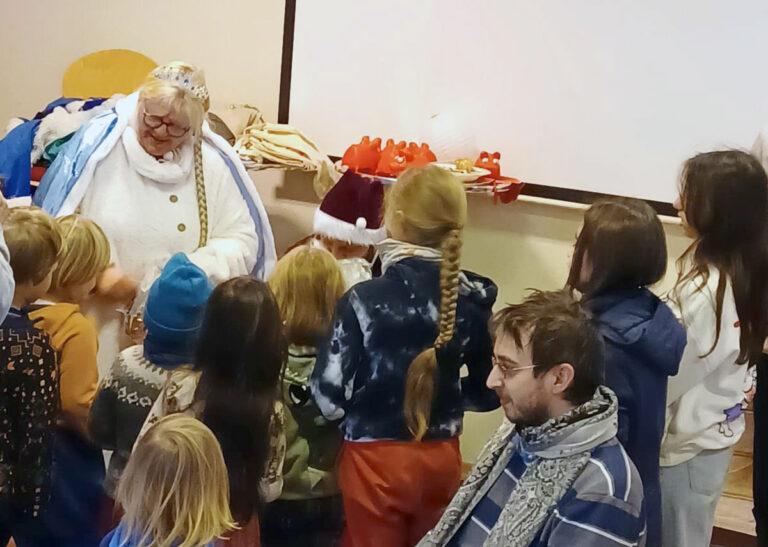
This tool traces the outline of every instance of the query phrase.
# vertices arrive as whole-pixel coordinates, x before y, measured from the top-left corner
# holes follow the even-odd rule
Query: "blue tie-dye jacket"
[[[411,362],[419,353],[432,345],[436,337],[439,302],[439,264],[409,257],[390,266],[383,276],[355,285],[338,303],[332,337],[319,351],[311,382],[313,396],[324,415],[331,420],[343,419],[342,428],[346,441],[378,440],[412,440],[402,415],[406,373]],[[447,439],[461,434],[463,411],[491,411],[499,406],[498,397],[484,385],[491,370],[492,345],[488,325],[498,288],[491,280],[465,271],[468,282],[462,283],[457,310],[456,333],[451,343],[438,352],[435,395],[430,426],[425,439]],[[460,372],[463,365],[467,366],[466,373]]]

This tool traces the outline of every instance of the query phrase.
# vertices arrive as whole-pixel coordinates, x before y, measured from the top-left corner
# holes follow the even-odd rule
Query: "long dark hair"
[[[567,283],[568,288],[580,290],[586,298],[608,291],[635,288],[653,285],[665,275],[667,264],[667,247],[662,225],[654,209],[642,200],[627,198],[612,198],[596,202],[585,213],[584,224],[575,244],[573,257]],[[591,274],[588,280],[582,282],[581,275],[586,259],[591,267]]]
[[[287,355],[287,345],[277,304],[271,291],[265,283],[249,277],[239,277],[219,285],[213,292],[208,302],[199,340],[195,366],[202,374],[195,398],[204,402],[201,420],[214,432],[221,446],[228,472],[230,487],[230,504],[233,516],[241,525],[245,525],[261,505],[259,485],[265,471],[269,454],[270,438],[270,426],[280,379]]]
[[[684,164],[681,178],[680,203],[687,223],[695,233],[693,243],[678,261],[678,286],[701,277],[700,291],[709,279],[709,266],[717,268],[720,274],[716,295],[716,336],[710,354],[718,342],[721,330],[723,303],[728,280],[731,284],[740,326],[740,351],[737,364],[756,364],[762,354],[762,349],[768,330],[768,176],[758,160],[750,154],[735,150],[698,154]]]

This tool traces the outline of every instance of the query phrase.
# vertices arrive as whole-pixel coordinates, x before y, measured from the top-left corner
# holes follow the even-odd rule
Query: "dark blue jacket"
[[[432,345],[436,337],[439,302],[439,264],[409,257],[390,266],[383,276],[355,285],[338,303],[331,341],[320,347],[311,381],[312,392],[318,406],[329,420],[343,419],[342,429],[347,440],[396,440],[407,441],[413,439],[404,422],[403,407],[406,374],[410,364],[417,355]],[[496,285],[488,279],[465,271],[466,281],[460,289],[454,338],[438,355],[435,392],[430,425],[424,439],[446,439],[461,434],[463,411],[488,411],[499,407],[498,397],[484,385],[491,370],[492,343],[487,325],[497,293]],[[467,375],[461,379],[461,368],[467,365]]]
[[[659,476],[659,454],[665,423],[667,379],[677,373],[686,343],[685,329],[666,305],[646,288],[610,292],[592,298],[585,303],[594,315],[606,345],[605,384],[616,393],[619,403],[619,428],[617,436],[638,469],[644,487],[648,534],[647,547],[661,545],[661,506]]]

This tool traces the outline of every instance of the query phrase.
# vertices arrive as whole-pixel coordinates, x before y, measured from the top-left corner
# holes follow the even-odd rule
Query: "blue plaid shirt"
[[[641,546],[645,544],[645,518],[642,509],[643,490],[639,476],[620,443],[615,438],[594,449],[586,468],[556,506],[531,545],[535,547],[556,546],[581,547],[614,547]],[[477,503],[470,516],[449,543],[447,547],[478,547],[484,544],[516,486],[530,464],[537,459],[535,455],[525,452],[520,445],[518,436],[514,441],[519,445],[505,469],[484,497]]]

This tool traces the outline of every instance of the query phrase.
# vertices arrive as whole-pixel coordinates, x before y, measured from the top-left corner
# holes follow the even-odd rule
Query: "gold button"
[[[176,203],[178,200],[178,196],[174,195],[171,195],[170,198],[169,197],[171,203]]]
[[[179,232],[183,232],[187,229],[186,228],[185,224],[181,223],[179,224],[178,224],[177,228]]]

